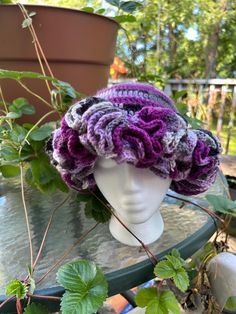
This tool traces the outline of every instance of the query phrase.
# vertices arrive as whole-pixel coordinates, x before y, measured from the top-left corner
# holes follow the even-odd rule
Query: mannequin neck
[[[128,228],[130,230],[145,244],[149,244],[157,240],[161,236],[163,232],[164,226],[163,220],[159,210],[157,210],[148,220],[143,223],[137,224],[127,222],[121,217],[116,213],[116,214],[121,220]],[[109,227],[110,231],[114,238],[123,243],[127,245],[134,246],[141,246],[140,242],[135,239],[132,234],[129,233],[116,218],[115,216],[112,216],[110,220]]]

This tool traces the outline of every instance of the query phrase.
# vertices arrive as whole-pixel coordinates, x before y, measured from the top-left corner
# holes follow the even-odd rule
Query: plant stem
[[[33,264],[33,268],[32,270],[33,272],[35,268],[42,252],[46,239],[48,232],[52,222],[52,220],[57,210],[69,199],[70,195],[68,195],[59,205],[55,207],[51,215],[45,231],[44,234],[39,250],[35,260]]]
[[[38,284],[42,281],[43,281],[45,277],[59,265],[70,253],[86,236],[98,226],[99,222],[97,222],[93,227],[88,230],[77,240],[75,244],[72,245],[61,257],[44,275],[35,283]]]
[[[33,26],[32,23],[28,27],[32,37],[34,46],[36,53],[40,66],[42,72],[45,76],[46,73],[44,69],[42,61],[40,56],[40,52],[51,76],[52,77],[54,77],[50,67],[48,63],[44,53],[37,36]],[[30,18],[27,11],[24,6],[24,5],[18,3],[18,5],[25,19]],[[48,81],[45,81],[46,84],[50,95],[51,95],[51,90]]]
[[[20,156],[22,149],[25,143],[29,136],[36,127],[46,118],[50,115],[56,112],[57,111],[53,110],[47,113],[37,121],[37,124],[36,122],[30,130],[29,130],[24,139],[21,145],[19,152],[19,156]]]
[[[61,300],[61,297],[48,296],[44,296],[40,295],[30,294],[28,292],[27,296],[33,299],[34,298],[42,299],[46,299],[56,301]]]
[[[155,266],[158,261],[156,257],[151,251],[148,247],[147,245],[146,245],[132,232],[121,220],[110,207],[106,204],[92,191],[90,191],[98,200],[101,204],[107,208],[112,215],[114,215],[114,216],[127,231],[139,242],[147,254],[150,260],[153,264]]]
[[[24,188],[23,171],[23,166],[21,162],[20,164],[20,169],[21,187],[21,191],[22,199],[25,215],[26,222],[28,235],[29,242],[30,258],[31,263],[30,264],[32,269],[33,263],[33,252],[32,241],[30,229],[28,217],[28,211],[26,205],[24,192]]]
[[[6,304],[10,301],[14,299],[15,297],[15,295],[14,295],[10,297],[9,297],[3,301],[0,305],[0,309]]]
[[[184,199],[185,198],[178,197],[167,193],[166,195],[169,197],[174,198],[178,200],[185,202],[183,203],[188,203],[193,205],[201,209],[205,212],[210,216],[213,218],[215,218],[219,220],[225,228],[225,221],[215,213],[204,207],[192,201]]]
[[[21,85],[22,89],[23,88],[29,93],[37,98],[49,107],[52,108],[53,108],[53,106],[43,98],[37,94],[35,93],[31,90],[24,84],[19,80],[16,81]]]
[[[0,94],[5,110],[5,114],[9,112],[4,98],[1,86],[0,84]]]

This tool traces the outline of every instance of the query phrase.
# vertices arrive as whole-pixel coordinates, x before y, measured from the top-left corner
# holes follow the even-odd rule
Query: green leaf
[[[23,127],[21,125],[15,124],[14,123],[12,131],[10,133],[10,137],[12,141],[16,143],[20,143],[24,140],[27,133],[27,130]]]
[[[61,92],[69,96],[74,99],[75,98],[77,97],[77,93],[73,87],[68,83],[63,81],[58,80],[54,80],[53,82],[52,80],[52,84],[56,87],[61,90]]]
[[[170,290],[166,290],[161,292],[156,299],[152,299],[151,303],[150,301],[146,309],[146,314],[167,314],[171,311],[174,314],[179,314],[181,313],[179,304],[178,303],[174,294]]]
[[[111,5],[119,8],[120,4],[120,0],[106,0],[104,1]]]
[[[57,281],[67,290],[62,299],[61,305],[61,309],[64,314],[88,314],[96,312],[102,305],[107,296],[108,286],[105,277],[100,269],[96,266],[94,262],[83,260],[72,262],[64,265],[58,270],[57,275]]]
[[[135,300],[137,304],[139,307],[143,307],[147,306],[150,301],[152,301],[152,299],[157,298],[157,288],[151,287],[149,288],[143,288],[139,290],[135,297]]]
[[[179,251],[175,248],[173,248],[171,252],[171,255],[177,258],[181,259],[181,256]]]
[[[175,102],[180,98],[181,98],[187,95],[187,90],[183,90],[175,92],[174,96],[172,96],[172,98],[174,101]]]
[[[97,14],[104,14],[104,13],[106,10],[102,8],[100,9],[99,9],[96,11],[94,12]]]
[[[22,71],[14,71],[2,69],[0,69],[0,79],[12,79],[19,80],[25,78],[39,79],[46,80],[54,81],[57,80],[49,76],[45,76],[39,73],[34,72]]]
[[[49,314],[49,312],[46,307],[40,304],[33,303],[28,305],[27,306],[24,311],[24,314]]]
[[[172,263],[167,260],[162,260],[164,261],[161,261],[155,266],[154,271],[155,275],[159,278],[165,279],[172,278],[176,273],[176,272],[172,264]]]
[[[15,119],[20,117],[23,115],[19,112],[8,112],[6,116],[6,118],[11,119]]]
[[[2,173],[3,177],[8,178],[18,176],[20,173],[20,167],[11,165],[4,165],[0,166],[0,172]]]
[[[205,196],[208,201],[213,207],[215,211],[225,214],[229,214],[236,217],[236,201],[233,201],[228,198],[222,196],[218,196],[209,194]]]
[[[11,111],[22,114],[30,115],[35,113],[35,108],[31,105],[28,103],[27,99],[23,98],[16,98],[9,107],[10,111]]]
[[[175,270],[179,269],[180,268],[184,265],[185,261],[180,258],[176,258],[175,256],[170,255],[166,255],[166,259],[170,262]]]
[[[32,23],[32,18],[29,17],[25,19],[22,23],[22,28],[26,28],[30,26]]]
[[[94,8],[92,7],[84,7],[80,10],[87,12],[92,13],[94,12]]]
[[[183,268],[181,268],[177,270],[176,269],[176,273],[173,277],[174,282],[178,289],[179,289],[183,292],[184,292],[188,289],[189,285],[189,280],[188,275],[185,269]]]
[[[130,15],[122,15],[113,17],[112,18],[119,23],[131,22],[135,22],[136,20],[136,18],[134,16]]]
[[[127,1],[125,2],[121,2],[120,5],[120,10],[121,8],[124,12],[131,13],[132,13],[139,8],[142,7],[142,4],[138,2],[134,1]]]
[[[47,123],[32,131],[29,136],[32,140],[37,141],[41,141],[49,137],[55,129],[55,123]]]
[[[26,288],[24,284],[19,280],[18,279],[14,279],[9,282],[6,287],[6,295],[14,295],[18,298],[23,300],[26,295]]]
[[[173,292],[169,290],[165,291],[163,291],[160,296],[160,304],[164,307],[166,308],[166,313],[169,313],[170,310],[173,314],[180,314],[181,312],[179,304]]]
[[[86,217],[95,219],[98,223],[99,222],[103,223],[109,220],[111,216],[111,214],[107,209],[96,197],[92,196],[86,203],[85,208],[85,213]]]
[[[236,296],[232,296],[228,298],[224,307],[226,310],[232,311],[236,310]]]
[[[93,196],[94,195],[87,193],[89,194],[78,193],[77,196],[77,201],[82,202],[87,202],[91,200],[92,200]]]

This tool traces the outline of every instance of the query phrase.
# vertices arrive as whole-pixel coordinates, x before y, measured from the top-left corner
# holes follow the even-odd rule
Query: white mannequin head
[[[156,175],[148,169],[137,168],[127,163],[117,164],[113,159],[106,159],[102,157],[96,163],[94,174],[95,180],[98,187],[124,224],[140,238],[146,244],[153,242],[162,234],[163,228],[163,221],[159,211],[159,207],[171,183],[171,179],[164,179]],[[121,242],[131,245],[141,245],[121,225],[116,218],[112,217],[110,223],[110,230],[113,236]]]

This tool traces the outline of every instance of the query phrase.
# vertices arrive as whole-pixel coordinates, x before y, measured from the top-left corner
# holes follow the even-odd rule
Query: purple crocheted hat
[[[90,188],[94,188],[96,184],[93,174],[95,164],[98,157],[113,158],[118,164],[126,162],[140,168],[148,168],[159,176],[172,179],[171,189],[185,195],[193,195],[206,191],[214,181],[218,170],[221,147],[219,141],[209,131],[188,128],[187,123],[178,112],[171,99],[158,89],[150,85],[141,83],[128,83],[126,84],[118,84],[102,90],[97,93],[96,97],[88,97],[74,104],[65,115],[61,122],[61,126],[54,132],[51,142],[48,146],[48,152],[52,161],[67,184],[71,187],[79,191]]]

